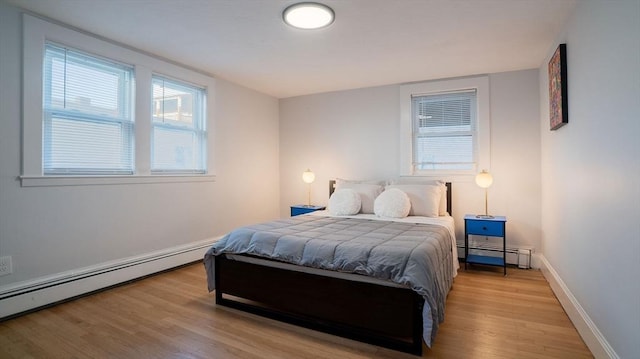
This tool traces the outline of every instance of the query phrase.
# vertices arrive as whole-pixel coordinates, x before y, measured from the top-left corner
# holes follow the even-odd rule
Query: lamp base
[[[491,219],[495,218],[494,216],[490,215],[476,215],[476,218],[487,219]]]

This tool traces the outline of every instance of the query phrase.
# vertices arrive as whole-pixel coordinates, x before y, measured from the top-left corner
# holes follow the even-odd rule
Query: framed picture
[[[550,129],[555,130],[563,126],[568,123],[567,67],[566,52],[566,44],[560,44],[551,58],[548,65],[549,85],[550,117]]]

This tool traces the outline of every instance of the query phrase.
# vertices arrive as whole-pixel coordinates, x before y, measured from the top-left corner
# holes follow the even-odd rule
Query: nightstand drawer
[[[466,220],[466,229],[468,234],[475,235],[480,235],[502,237],[504,236],[504,222],[495,222],[484,220]]]
[[[290,207],[291,210],[290,213],[291,216],[296,216],[316,211],[321,210],[323,210],[327,207],[323,206],[319,206],[299,205],[295,205]]]

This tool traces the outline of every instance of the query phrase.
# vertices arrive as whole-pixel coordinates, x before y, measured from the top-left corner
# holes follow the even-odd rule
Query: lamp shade
[[[492,185],[493,181],[493,178],[491,174],[485,170],[483,170],[483,171],[476,175],[475,180],[476,183],[479,187],[484,188],[488,188]]]
[[[304,182],[309,184],[314,182],[315,178],[315,174],[309,169],[307,169],[302,175],[302,179]]]

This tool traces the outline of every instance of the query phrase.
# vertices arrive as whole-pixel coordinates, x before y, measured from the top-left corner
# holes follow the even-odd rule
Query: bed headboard
[[[447,187],[447,211],[451,216],[452,214],[452,183],[450,182],[445,182],[445,186]],[[330,180],[329,183],[329,196],[331,196],[335,190],[336,182],[336,180]]]

